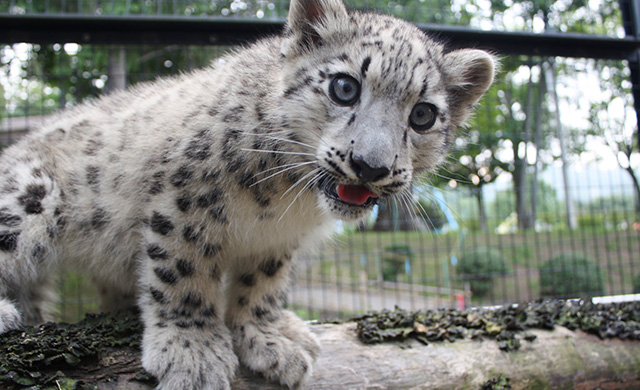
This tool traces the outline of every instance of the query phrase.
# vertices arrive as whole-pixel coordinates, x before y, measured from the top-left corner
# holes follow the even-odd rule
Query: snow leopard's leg
[[[263,258],[258,261],[246,261],[244,271],[239,271],[231,277],[228,295],[229,299],[226,321],[233,334],[235,350],[242,363],[251,369],[262,374],[269,379],[277,381],[290,387],[297,387],[312,374],[312,365],[318,354],[320,347],[318,341],[309,331],[303,322],[291,312],[282,308],[285,300],[292,266],[291,254],[285,254],[280,256]]]
[[[224,324],[222,311],[224,307],[221,296],[221,269],[218,255],[219,249],[215,244],[198,242],[197,237],[186,233],[195,232],[187,226],[174,226],[169,217],[155,211],[150,218],[150,231],[145,234],[145,256],[139,293],[140,306],[145,327],[142,346],[142,366],[159,380],[158,389],[167,390],[228,390],[238,363],[232,347],[231,334]],[[184,245],[184,240],[193,241],[191,245]]]
[[[39,162],[24,156],[13,161],[3,161],[6,165],[0,175],[0,333],[18,327],[23,323],[34,324],[51,319],[48,315],[54,295],[52,294],[50,272],[57,264],[57,257],[53,243],[62,230],[64,223],[60,206],[62,202],[61,192],[52,178],[41,167]]]

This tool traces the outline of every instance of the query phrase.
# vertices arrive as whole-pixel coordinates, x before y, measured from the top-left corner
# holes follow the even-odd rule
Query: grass
[[[446,294],[450,289],[465,290],[464,282],[456,277],[456,269],[452,262],[463,250],[479,246],[489,247],[500,251],[507,260],[508,274],[494,276],[491,290],[485,299],[472,298],[472,304],[496,304],[534,299],[540,297],[539,266],[553,256],[568,252],[580,252],[596,260],[602,271],[605,293],[609,295],[633,293],[633,278],[640,274],[640,231],[602,231],[591,229],[587,230],[536,233],[531,231],[506,235],[500,235],[484,232],[435,234],[430,232],[361,232],[353,231],[342,234],[315,254],[305,256],[299,267],[298,286],[302,288],[309,283],[318,283],[324,288],[340,288],[357,292],[364,283],[370,283],[370,293],[394,295],[395,290],[376,287],[375,283],[384,281],[384,259],[391,256],[387,248],[402,246],[409,246],[413,253],[408,264],[401,264],[395,280],[400,283],[431,288],[427,290],[410,289],[414,294],[436,304],[452,304],[454,298]],[[90,280],[72,272],[63,275],[60,282],[60,295],[62,299],[59,308],[61,320],[71,322],[81,319],[85,312],[98,310],[96,295]],[[312,307],[297,306],[293,308],[305,318],[310,319],[316,318],[326,311],[319,305],[322,299],[315,299]],[[332,315],[350,316],[350,312],[339,310]],[[438,293],[432,290],[436,287],[441,289]],[[356,311],[367,311],[365,306]]]

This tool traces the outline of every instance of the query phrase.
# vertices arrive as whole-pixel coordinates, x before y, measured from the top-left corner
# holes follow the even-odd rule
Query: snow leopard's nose
[[[384,178],[390,173],[390,168],[385,166],[379,167],[374,167],[370,166],[368,162],[362,156],[358,155],[354,156],[352,153],[350,161],[350,165],[356,176],[364,182],[375,182]]]

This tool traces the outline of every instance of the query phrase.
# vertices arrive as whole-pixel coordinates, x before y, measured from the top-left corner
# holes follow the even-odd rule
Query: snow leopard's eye
[[[358,81],[352,77],[344,74],[338,74],[331,82],[329,88],[330,97],[338,104],[345,106],[351,106],[359,99],[360,93],[360,85]]]
[[[427,103],[419,103],[414,106],[411,112],[409,119],[411,127],[417,132],[421,132],[427,130],[433,126],[437,118],[437,108],[433,104]]]

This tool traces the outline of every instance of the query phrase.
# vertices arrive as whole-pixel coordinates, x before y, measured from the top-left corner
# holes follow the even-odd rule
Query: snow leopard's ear
[[[322,45],[324,39],[348,20],[348,16],[346,8],[341,0],[291,0],[288,18],[287,29],[288,37],[283,44],[282,51],[284,55],[290,54],[292,50],[299,52],[311,50],[315,47]]]
[[[458,115],[461,123],[465,121],[471,110],[472,106],[478,102],[494,81],[494,77],[499,65],[497,58],[486,52],[481,50],[471,49],[460,49],[445,54],[442,68],[445,73],[446,85],[453,111],[458,111]]]

